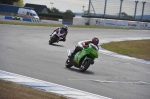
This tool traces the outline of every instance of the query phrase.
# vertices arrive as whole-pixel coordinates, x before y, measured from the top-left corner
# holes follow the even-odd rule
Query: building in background
[[[24,7],[31,7],[35,9],[33,10],[37,13],[48,13],[47,6],[46,5],[42,5],[34,4],[26,3]]]

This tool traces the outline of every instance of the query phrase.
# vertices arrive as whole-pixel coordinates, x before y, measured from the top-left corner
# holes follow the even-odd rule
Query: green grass
[[[32,88],[28,86],[20,85],[12,82],[6,81],[0,79],[0,99],[68,99],[65,97],[56,95],[56,94],[51,93],[40,90],[37,90]]]
[[[133,57],[139,58],[141,59],[150,60],[150,40],[133,40],[135,41],[130,41],[114,42],[108,43],[101,45],[102,48],[115,52],[121,54],[127,55]]]

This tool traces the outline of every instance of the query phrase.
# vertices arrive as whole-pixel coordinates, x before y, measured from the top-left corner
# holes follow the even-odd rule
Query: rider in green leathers
[[[99,39],[97,37],[93,37],[91,41],[88,41],[82,42],[82,46],[84,47],[76,46],[73,52],[71,53],[70,58],[73,58],[75,54],[83,49],[84,48],[82,47],[87,48],[90,43],[92,43],[98,47],[99,49],[98,45],[99,43]]]

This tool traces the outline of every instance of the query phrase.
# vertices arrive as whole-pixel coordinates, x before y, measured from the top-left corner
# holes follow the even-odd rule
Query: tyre
[[[68,58],[65,63],[65,65],[67,68],[71,68],[73,65]]]
[[[53,43],[52,40],[49,40],[49,44],[51,45]]]
[[[49,42],[50,46],[53,42],[52,38],[50,38]]]
[[[58,41],[59,37],[58,38],[55,34],[54,36],[50,38],[49,42],[50,46],[51,44]]]
[[[92,60],[86,60],[84,61],[83,61],[80,68],[79,67],[79,71],[84,72],[89,68],[91,61]]]

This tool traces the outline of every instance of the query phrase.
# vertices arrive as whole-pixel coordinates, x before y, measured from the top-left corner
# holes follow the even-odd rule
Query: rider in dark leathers
[[[63,39],[59,40],[62,41],[66,41],[66,37],[68,33],[68,26],[66,25],[63,26],[65,27],[60,27],[54,30],[52,34],[50,36],[55,32],[59,33],[57,32],[64,33],[64,35]]]

